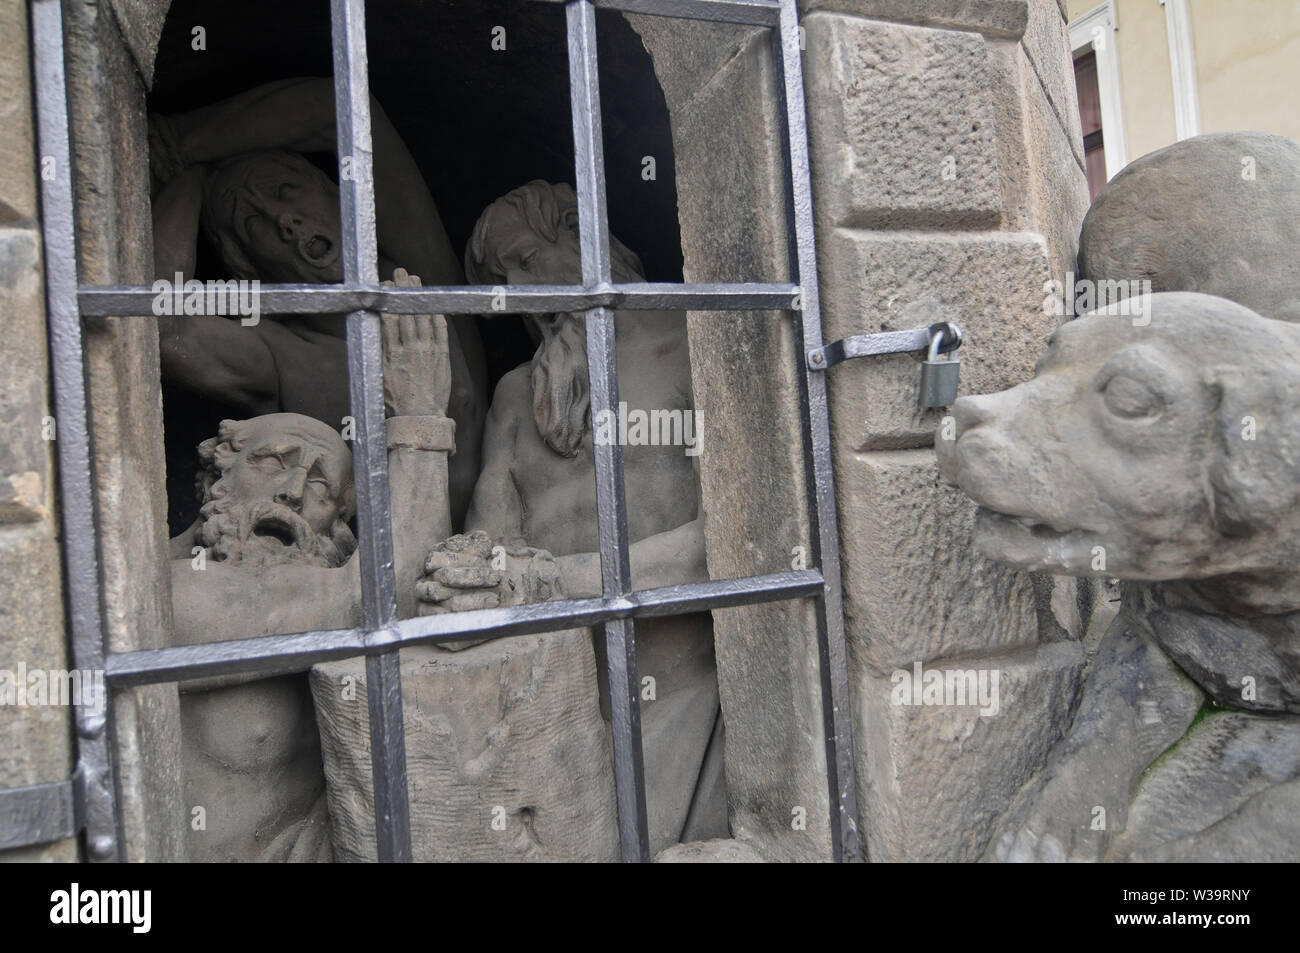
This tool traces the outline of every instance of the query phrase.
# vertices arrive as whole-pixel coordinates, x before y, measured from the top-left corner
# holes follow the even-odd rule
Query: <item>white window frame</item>
[[[1092,51],[1096,55],[1106,177],[1109,182],[1126,164],[1127,159],[1117,45],[1118,20],[1114,0],[1107,1],[1069,22],[1068,27],[1073,59],[1077,59]]]
[[[1160,0],[1165,10],[1172,79],[1176,132],[1176,139],[1180,141],[1200,134],[1199,96],[1192,25],[1188,0]]]

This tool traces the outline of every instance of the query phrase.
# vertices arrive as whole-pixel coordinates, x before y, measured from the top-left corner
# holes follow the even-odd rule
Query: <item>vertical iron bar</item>
[[[611,276],[594,7],[590,0],[570,0],[566,7],[570,82],[583,282],[589,291],[610,286]],[[605,627],[621,857],[626,862],[650,860],[636,660],[635,631],[631,618],[606,622]],[[615,599],[632,591],[622,450],[616,443],[595,445],[594,451],[603,595]],[[586,324],[590,387],[590,411],[593,420],[603,411],[612,411],[618,400],[617,360],[613,311],[600,307],[586,311]]]
[[[797,6],[795,0],[781,0],[780,33],[774,37],[773,49],[783,81],[780,85],[787,131],[786,157],[790,175],[796,280],[801,289],[802,307],[795,321],[801,402],[811,454],[806,454],[814,558],[824,577],[824,596],[815,600],[833,856],[837,862],[860,861],[856,781],[847,654],[844,623],[838,529],[830,440],[825,372],[811,370],[803,358],[808,349],[823,346],[817,277],[807,131]]]
[[[60,0],[36,0],[31,5],[38,143],[41,162],[41,209],[54,398],[63,543],[72,663],[78,671],[103,671],[105,653],[94,478],[83,336],[77,300],[77,268],[74,200]],[[85,791],[84,809],[87,854],[92,861],[124,860],[124,847],[112,750],[112,693],[106,690],[101,712],[81,703],[76,708],[78,769]],[[53,161],[52,176],[46,174],[45,163]]]
[[[387,448],[382,388],[382,347],[378,314],[358,310],[347,316],[348,361],[351,407],[356,426],[354,461],[364,628],[371,631],[387,627],[397,618],[387,473]],[[332,38],[345,284],[353,288],[378,283],[376,227],[364,0],[331,0]],[[382,862],[408,862],[412,859],[399,656],[396,650],[365,659],[378,860]]]

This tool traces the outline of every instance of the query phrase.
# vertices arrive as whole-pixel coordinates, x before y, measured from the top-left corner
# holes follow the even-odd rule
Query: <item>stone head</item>
[[[466,273],[471,283],[493,285],[521,284],[582,284],[581,253],[579,242],[577,198],[571,186],[535,180],[502,196],[484,210],[474,229],[466,251]],[[615,281],[634,282],[643,280],[643,270],[636,255],[611,235],[610,246]]]
[[[1268,319],[1225,299],[1194,293],[1152,294],[1140,323],[1118,306],[1068,322],[1055,332],[1031,380],[1000,393],[962,398],[952,406],[956,439],[935,441],[943,476],[978,503],[974,543],[984,555],[1022,569],[1156,581],[1236,576],[1277,576],[1276,590],[1260,597],[1277,611],[1300,598],[1293,568],[1300,554],[1300,374],[1300,327]]]
[[[338,188],[326,175],[300,155],[277,149],[238,156],[217,165],[206,184],[201,219],[203,230],[216,245],[231,277],[290,283],[335,283],[342,280],[340,219]]]
[[[1100,193],[1083,220],[1078,258],[1080,276],[1091,281],[1150,281],[1153,292],[1196,291],[1229,299],[1272,319],[1300,322],[1300,280],[1295,267],[1296,248],[1300,243],[1300,145],[1285,137],[1255,132],[1228,132],[1190,138],[1142,157],[1125,167]]]
[[[356,542],[347,524],[355,512],[351,452],[338,433],[320,421],[298,414],[276,413],[241,421],[223,420],[217,436],[200,444],[199,453],[204,469],[200,475],[201,516],[200,541],[213,548],[213,559],[268,565],[286,562],[307,562],[320,565],[340,565],[351,554]]]

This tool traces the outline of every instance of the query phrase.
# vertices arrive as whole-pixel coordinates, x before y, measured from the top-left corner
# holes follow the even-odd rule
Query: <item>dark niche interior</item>
[[[461,253],[482,210],[500,195],[535,178],[573,183],[574,164],[563,5],[525,0],[499,0],[490,4],[460,0],[388,0],[368,4],[367,25],[371,92],[385,110],[415,158],[434,197],[454,248]],[[198,108],[274,80],[300,76],[332,76],[329,5],[325,0],[174,0],[159,45],[149,109],[166,115]],[[681,281],[682,261],[671,134],[666,103],[643,42],[620,14],[599,10],[597,25],[610,230],[640,255],[650,281]],[[196,444],[214,433],[220,420],[241,413],[163,384],[170,530],[180,533],[198,513],[193,491]],[[489,367],[489,395],[501,375],[530,358],[535,347],[519,318],[501,316],[482,325]],[[223,277],[215,251],[200,241],[197,278]],[[332,178],[338,178],[333,155],[309,156]],[[206,50],[193,49],[193,30],[203,26]],[[655,159],[655,178],[642,177],[647,155]]]

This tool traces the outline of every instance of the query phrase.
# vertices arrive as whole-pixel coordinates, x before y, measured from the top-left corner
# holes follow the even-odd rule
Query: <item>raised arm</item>
[[[384,393],[389,416],[387,420],[389,494],[399,617],[406,618],[416,615],[415,584],[422,571],[426,552],[431,541],[445,539],[451,532],[448,473],[448,458],[454,450],[455,425],[446,415],[451,385],[451,373],[447,323],[443,316],[386,315],[382,317],[384,352]],[[398,286],[415,287],[420,282],[399,268],[393,280]]]

